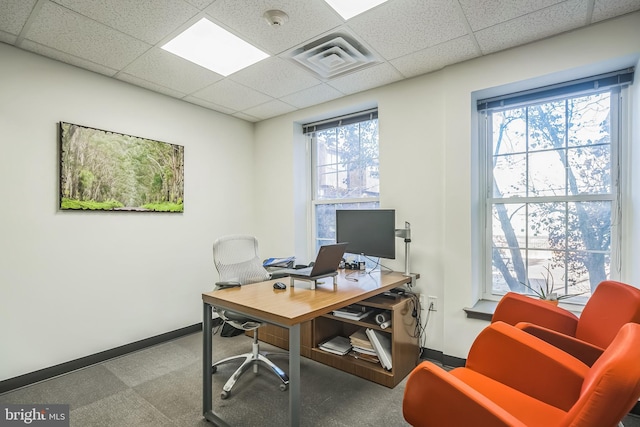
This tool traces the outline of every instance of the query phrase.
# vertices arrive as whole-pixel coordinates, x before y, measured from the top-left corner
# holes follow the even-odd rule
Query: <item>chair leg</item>
[[[233,375],[229,378],[223,387],[223,391],[221,392],[221,396],[224,400],[229,396],[232,388],[240,377],[251,365],[255,365],[255,361],[252,355],[248,354],[247,356],[240,366],[236,370]]]
[[[225,399],[230,396],[231,390],[242,374],[252,365],[254,373],[258,374],[258,368],[259,362],[263,364],[280,379],[281,383],[279,387],[282,391],[288,390],[289,379],[287,374],[280,368],[259,351],[259,344],[257,334],[254,330],[254,339],[252,343],[252,349],[251,353],[246,353],[242,355],[232,356],[216,362],[212,365],[213,371],[215,374],[218,365],[237,360],[242,359],[243,361],[230,378],[226,382],[221,393],[221,398]],[[275,354],[287,354],[285,353],[272,353]]]
[[[262,354],[258,354],[258,359],[257,361],[261,362],[271,369],[272,372],[281,380],[282,384],[280,387],[283,391],[287,389],[289,383],[289,379],[287,374],[280,368],[274,363]],[[284,384],[285,388],[282,388]]]

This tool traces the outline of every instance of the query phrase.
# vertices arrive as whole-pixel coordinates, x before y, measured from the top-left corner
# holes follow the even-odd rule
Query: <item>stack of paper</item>
[[[348,354],[352,347],[349,339],[345,337],[341,336],[336,336],[318,345],[319,348],[323,350],[334,354],[343,355]]]
[[[332,313],[334,316],[354,320],[360,320],[369,316],[373,311],[367,307],[356,305],[352,305],[335,310]]]
[[[379,363],[379,360],[373,346],[367,337],[364,327],[355,332],[349,337],[352,349],[351,355],[356,358],[361,359],[375,363]]]
[[[291,256],[293,257],[281,258],[269,258],[265,260],[264,259],[263,266],[266,267],[281,267],[285,268],[293,266],[294,260],[295,262],[295,257]]]
[[[392,369],[392,363],[391,342],[390,337],[386,333],[378,331],[371,329],[366,329],[366,334],[372,344],[375,351],[379,359],[381,364],[385,369],[390,370]]]

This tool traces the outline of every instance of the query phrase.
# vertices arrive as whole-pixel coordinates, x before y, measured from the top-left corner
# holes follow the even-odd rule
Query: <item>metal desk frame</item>
[[[321,286],[315,289],[306,289],[298,287],[290,287],[286,290],[277,291],[273,289],[274,280],[256,283],[238,288],[224,289],[202,294],[203,304],[203,412],[204,418],[217,426],[227,427],[230,426],[213,411],[212,395],[212,306],[232,310],[264,322],[280,326],[289,329],[289,426],[296,427],[300,425],[300,343],[300,324],[334,310],[376,295],[410,282],[411,278],[395,272],[385,273],[378,272],[360,276],[358,283],[347,279],[344,272],[339,272],[334,285]]]

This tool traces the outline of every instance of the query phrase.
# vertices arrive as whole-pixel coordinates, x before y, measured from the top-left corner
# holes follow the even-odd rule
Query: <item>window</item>
[[[598,283],[618,274],[616,263],[620,234],[619,183],[620,171],[621,87],[632,79],[632,69],[578,81],[478,102],[480,139],[485,155],[484,193],[485,237],[484,242],[485,299],[508,292],[533,293],[533,289],[550,286],[558,296],[570,297],[567,302],[584,304]]]
[[[311,149],[312,191],[311,204],[313,237],[316,252],[322,244],[335,243],[335,209],[370,209],[379,207],[379,172],[378,167],[379,155],[377,110],[371,110],[322,122],[309,124],[303,127],[305,134],[309,140]]]

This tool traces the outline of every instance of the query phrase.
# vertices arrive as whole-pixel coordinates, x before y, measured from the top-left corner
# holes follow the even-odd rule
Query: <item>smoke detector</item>
[[[263,15],[264,18],[270,26],[275,27],[280,27],[284,25],[289,19],[288,15],[284,12],[280,10],[267,10]]]

